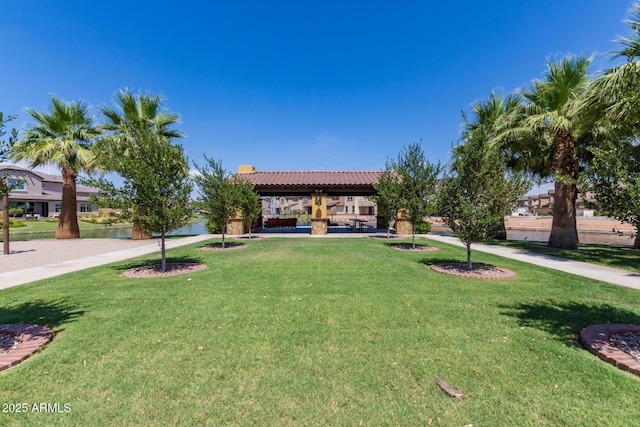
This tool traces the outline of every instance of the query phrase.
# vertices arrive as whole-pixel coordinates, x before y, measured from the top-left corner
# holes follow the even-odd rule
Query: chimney
[[[239,165],[238,168],[238,173],[241,174],[247,174],[255,172],[255,167],[252,165]]]

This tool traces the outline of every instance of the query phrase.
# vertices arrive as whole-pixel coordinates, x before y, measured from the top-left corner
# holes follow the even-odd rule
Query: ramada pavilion
[[[340,197],[352,198],[357,197],[367,197],[375,194],[374,186],[382,172],[376,171],[257,171],[253,165],[240,165],[238,169],[238,175],[252,183],[256,191],[261,198],[297,197],[308,198],[310,202],[307,209],[311,216],[311,235],[318,235],[327,234],[330,221],[328,213],[330,206],[330,201]],[[235,235],[244,234],[250,225],[241,218],[229,218],[227,230],[229,234]],[[396,222],[396,234],[411,234],[411,224],[399,218]],[[378,211],[375,228],[386,228],[387,225]],[[373,202],[367,202],[374,206]]]

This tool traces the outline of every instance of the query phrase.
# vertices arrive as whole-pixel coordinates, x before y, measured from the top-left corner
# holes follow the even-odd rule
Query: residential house
[[[6,176],[12,189],[9,194],[9,206],[22,208],[26,217],[53,217],[58,216],[61,209],[63,180],[61,176],[51,175],[27,169],[14,165],[0,165],[0,176]],[[95,188],[77,186],[77,213],[97,212],[98,210],[89,203],[89,196],[99,191]]]

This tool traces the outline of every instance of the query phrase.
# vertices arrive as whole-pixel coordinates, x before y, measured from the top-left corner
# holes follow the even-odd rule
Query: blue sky
[[[566,54],[597,54],[594,71],[613,65],[607,53],[617,48],[614,38],[630,32],[624,21],[632,2],[625,0],[450,1],[202,1],[180,2],[112,1],[107,2],[33,0],[4,2],[0,16],[2,66],[0,70],[0,112],[20,115],[12,124],[22,128],[29,120],[23,108],[47,109],[51,93],[68,100],[83,99],[93,106],[97,121],[102,120],[97,109],[112,103],[115,92],[123,87],[165,95],[167,108],[182,115],[178,128],[189,136],[181,141],[190,160],[203,164],[203,154],[223,161],[225,167],[234,172],[239,164],[254,164],[258,170],[381,170],[387,157],[395,157],[403,146],[421,139],[428,159],[446,163],[460,132],[461,114],[473,101],[486,99],[492,90],[513,91],[543,75],[546,57],[558,58]]]

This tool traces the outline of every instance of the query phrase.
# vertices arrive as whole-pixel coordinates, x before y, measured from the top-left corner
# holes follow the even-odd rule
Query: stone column
[[[327,195],[323,193],[315,193],[311,195],[312,206],[311,209],[312,210],[311,223],[311,235],[326,235],[328,232],[327,203]]]
[[[228,218],[226,226],[226,234],[231,235],[241,235],[245,234],[244,227],[244,219],[241,217],[234,218]]]

